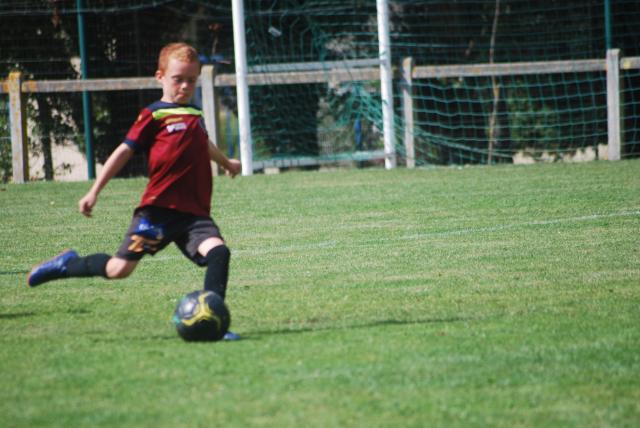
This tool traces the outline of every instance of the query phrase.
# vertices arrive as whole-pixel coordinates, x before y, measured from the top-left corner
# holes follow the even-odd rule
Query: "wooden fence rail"
[[[619,50],[609,50],[605,59],[462,65],[415,66],[411,59],[405,59],[400,67],[394,69],[394,78],[401,80],[405,129],[404,142],[408,168],[415,166],[415,157],[413,137],[413,103],[412,89],[414,80],[467,76],[496,76],[563,73],[606,72],[607,83],[608,139],[609,160],[619,160],[621,147],[620,70],[640,69],[640,57],[619,58]],[[12,151],[13,181],[18,184],[27,181],[29,176],[27,146],[25,94],[43,92],[119,91],[127,90],[160,89],[155,78],[123,78],[101,79],[23,81],[19,72],[12,72],[7,80],[0,82],[0,93],[9,93],[10,120]],[[381,79],[377,60],[357,60],[352,62],[314,63],[290,64],[287,68],[281,65],[249,70],[248,85],[282,85],[308,83],[335,83],[349,81],[369,81]],[[232,87],[236,85],[235,74],[216,74],[213,66],[205,64],[199,83],[203,90],[203,110],[206,124],[217,142],[218,135],[216,87]]]

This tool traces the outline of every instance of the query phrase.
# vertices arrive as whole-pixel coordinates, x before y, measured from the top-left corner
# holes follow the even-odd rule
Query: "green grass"
[[[143,261],[132,277],[121,281],[71,279],[28,290],[24,282],[32,265],[71,246],[83,254],[116,250],[144,185],[144,180],[115,180],[105,189],[91,220],[77,213],[76,202],[88,188],[88,183],[37,183],[1,186],[0,205],[0,427],[75,426],[211,426],[328,427],[332,426],[497,427],[531,426],[594,427],[634,427],[640,422],[640,161],[417,170],[361,170],[217,179],[213,213],[233,251],[228,304],[232,313],[232,328],[245,338],[234,343],[190,344],[180,341],[169,320],[179,296],[201,287],[203,273],[172,247]]]

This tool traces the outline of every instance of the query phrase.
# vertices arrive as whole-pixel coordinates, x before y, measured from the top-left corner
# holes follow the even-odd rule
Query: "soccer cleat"
[[[223,339],[225,341],[236,341],[241,339],[240,335],[232,332],[231,331],[227,331],[224,336]]]
[[[28,284],[30,287],[34,287],[49,281],[56,279],[67,277],[67,263],[72,259],[79,257],[75,250],[67,250],[53,258],[34,267],[28,277]]]

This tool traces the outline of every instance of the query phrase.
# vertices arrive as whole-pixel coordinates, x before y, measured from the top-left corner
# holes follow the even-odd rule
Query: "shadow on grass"
[[[7,320],[23,318],[32,317],[38,315],[34,312],[21,312],[17,313],[0,313],[0,320]]]
[[[145,342],[166,341],[181,340],[177,335],[169,334],[156,334],[148,335],[138,334],[140,335],[127,334],[119,336],[115,336],[111,334],[104,335],[102,332],[87,332],[86,335],[90,337],[87,339],[93,343],[111,343],[115,344],[120,343],[125,343],[134,341],[137,342]]]
[[[7,313],[0,313],[0,320],[5,319],[12,319],[34,317],[47,316],[53,314],[62,314],[60,313],[75,315],[91,315],[93,312],[85,308],[70,308],[64,309],[57,310],[43,311],[35,312],[31,311],[27,312]]]
[[[417,320],[399,320],[395,319],[372,321],[363,323],[334,325],[322,325],[314,326],[302,325],[299,327],[239,332],[241,336],[241,340],[235,341],[205,342],[192,342],[189,344],[209,345],[213,343],[240,343],[255,340],[260,340],[263,336],[299,334],[315,332],[366,329],[368,328],[390,326],[429,325],[444,323],[451,323],[471,320],[471,318],[455,317],[449,318],[437,318]],[[101,342],[105,343],[109,342],[116,343],[126,341],[153,342],[154,341],[170,341],[183,342],[177,334],[168,333],[164,334],[140,335],[128,335],[125,337],[101,337],[97,336],[90,339],[94,342]]]
[[[396,319],[376,320],[367,322],[350,324],[315,325],[300,325],[299,327],[283,328],[249,331],[241,333],[241,342],[248,340],[259,340],[264,336],[281,335],[300,334],[314,332],[366,329],[370,328],[392,326],[429,325],[448,323],[462,322],[471,320],[473,318],[457,317],[450,317],[446,318],[435,318],[411,320],[400,320]],[[133,340],[142,342],[149,341],[169,341],[180,340],[177,334],[172,334],[168,333],[147,335],[143,334],[137,335],[128,335],[125,337],[114,337],[110,335],[102,336],[100,332],[91,332],[85,332],[89,335],[96,335],[89,340],[95,342],[114,343]],[[32,317],[39,315],[37,312],[19,312],[17,313],[0,313],[0,320],[7,320]],[[79,315],[88,314],[91,312],[84,309],[71,308],[64,312]]]
[[[446,323],[451,323],[471,320],[471,318],[455,317],[450,317],[446,318],[436,318],[412,320],[403,320],[393,319],[372,321],[363,323],[346,324],[338,325],[324,325],[312,326],[306,325],[298,327],[278,329],[260,330],[246,332],[243,338],[252,339],[258,339],[262,336],[289,334],[297,334],[313,332],[331,331],[348,330],[365,329],[377,327],[392,326],[423,325]]]

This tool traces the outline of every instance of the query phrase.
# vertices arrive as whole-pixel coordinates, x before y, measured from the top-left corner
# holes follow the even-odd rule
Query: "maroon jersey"
[[[210,216],[212,185],[212,172],[208,148],[209,141],[203,122],[201,109],[190,105],[181,105],[159,101],[144,108],[136,121],[129,131],[124,142],[136,151],[145,150],[148,155],[148,176],[149,180],[141,200],[139,207],[152,205],[190,213],[200,216]]]

